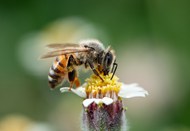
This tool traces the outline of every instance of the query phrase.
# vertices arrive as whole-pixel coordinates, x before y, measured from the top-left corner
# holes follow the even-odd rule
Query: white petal
[[[63,94],[65,92],[69,92],[69,87],[62,87],[61,89],[60,87],[60,90]]]
[[[108,97],[104,97],[103,99],[98,99],[94,98],[90,99],[85,99],[83,102],[84,107],[87,107],[94,102],[97,104],[104,103],[105,105],[109,105],[113,103],[113,99],[112,99]]]
[[[117,97],[115,91],[114,93],[113,91],[112,96],[114,102],[117,101],[118,97],[118,95]]]
[[[79,96],[83,98],[86,98],[86,94],[85,89],[83,86],[81,86],[77,88],[76,89],[72,88],[71,89],[72,92]],[[69,92],[69,87],[63,87],[61,88],[60,89],[60,90],[62,93],[67,92]]]
[[[94,102],[94,99],[85,99],[83,102],[83,106],[86,107],[87,107],[92,103]]]
[[[102,99],[94,99],[94,101],[97,105],[98,104],[102,103]]]
[[[104,97],[102,100],[102,101],[105,105],[109,105],[113,103],[113,99],[112,99],[108,97]]]
[[[148,93],[148,92],[141,87],[137,85],[139,84],[133,83],[135,84],[124,84],[123,82],[119,93],[118,94],[119,96],[125,98],[140,97],[144,97],[149,94]]]

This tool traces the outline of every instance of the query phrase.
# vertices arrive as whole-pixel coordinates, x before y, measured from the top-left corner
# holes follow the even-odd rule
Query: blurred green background
[[[70,93],[65,94],[61,94],[58,89],[54,91],[50,90],[47,84],[47,74],[53,60],[39,61],[38,58],[45,50],[44,45],[53,42],[73,42],[87,38],[96,38],[103,42],[106,46],[110,45],[116,50],[119,66],[117,74],[121,81],[128,83],[137,82],[148,91],[150,95],[145,98],[137,98],[124,100],[124,104],[129,108],[126,112],[130,131],[190,131],[190,104],[189,100],[190,90],[190,63],[189,59],[190,53],[190,1],[186,0],[132,0],[110,1],[76,1],[72,0],[68,1],[33,0],[27,1],[22,0],[12,1],[1,0],[0,5],[0,73],[0,131],[80,131],[80,118],[82,107],[82,99]],[[83,82],[87,73],[81,72],[79,76]]]

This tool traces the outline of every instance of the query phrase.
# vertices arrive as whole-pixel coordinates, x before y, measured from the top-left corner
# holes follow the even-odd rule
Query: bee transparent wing
[[[69,49],[73,48],[77,48],[81,46],[80,45],[75,43],[53,43],[46,46],[47,47],[51,49],[62,49],[71,48]]]
[[[43,59],[57,56],[69,54],[74,53],[87,52],[91,49],[85,48],[72,48],[74,49],[69,49],[57,50],[49,52],[41,56],[40,59]]]

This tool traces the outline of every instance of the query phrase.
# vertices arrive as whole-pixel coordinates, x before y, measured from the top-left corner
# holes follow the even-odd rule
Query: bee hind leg
[[[71,90],[73,86],[73,82],[70,82],[69,92],[70,90],[71,92]]]
[[[74,82],[76,86],[80,85],[81,84],[77,82],[80,80],[76,80],[77,76],[76,78],[77,74],[75,69],[74,69],[70,72],[68,72],[68,76],[70,84],[70,89],[68,90],[71,90],[71,87],[72,89]]]
[[[77,76],[77,70],[72,66],[74,65],[78,65],[81,63],[77,60],[75,55],[70,55],[69,58],[67,66],[68,70],[69,68],[68,76],[70,84],[70,91],[71,89],[75,83],[76,87],[79,87],[80,86],[80,82]]]
[[[79,87],[80,85],[80,81],[77,76],[76,78],[75,76],[74,84],[75,82],[76,87]]]

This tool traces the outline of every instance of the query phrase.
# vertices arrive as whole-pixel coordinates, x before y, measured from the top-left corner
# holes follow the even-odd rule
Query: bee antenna
[[[118,66],[118,63],[116,63],[116,59],[115,59],[113,64],[112,71],[111,69],[112,76],[110,80],[112,80],[114,76]]]

